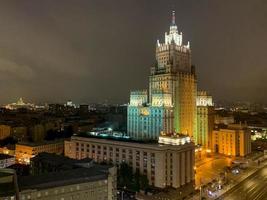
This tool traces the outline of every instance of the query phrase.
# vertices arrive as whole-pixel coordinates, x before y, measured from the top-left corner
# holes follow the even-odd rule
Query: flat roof
[[[160,143],[159,144],[157,140],[143,140],[145,141],[140,140],[136,140],[129,138],[125,138],[110,136],[97,136],[91,135],[87,133],[79,133],[81,134],[73,135],[72,138],[75,139],[82,138],[95,139],[108,142],[121,142],[125,144],[123,145],[130,145],[131,143],[131,146],[135,144],[138,145],[142,145],[143,148],[164,148],[164,149],[168,148],[175,149],[179,148],[181,149],[185,147],[189,147],[190,145],[194,146],[193,143],[194,142],[187,143],[180,145],[164,144]],[[137,147],[136,145],[135,147]]]
[[[64,139],[59,139],[55,140],[48,141],[36,142],[20,142],[15,145],[21,145],[33,147],[45,145],[52,144],[63,143],[64,141]]]
[[[21,190],[30,189],[42,189],[55,187],[74,184],[82,183],[87,182],[92,182],[102,180],[106,180],[108,176],[108,171],[102,171],[103,167],[98,165],[96,165],[89,168],[78,168],[64,171],[49,173],[33,176],[18,177],[18,181],[20,192]]]
[[[158,141],[156,140],[137,140],[130,138],[121,136],[107,135],[103,135],[95,136],[97,135],[92,135],[89,133],[81,132],[83,133],[76,134],[78,135],[73,135],[73,136],[89,138],[104,139],[116,141],[129,142],[133,143],[146,144],[158,144]]]
[[[35,156],[36,157],[31,158],[32,162],[39,161],[55,165],[64,166],[62,165],[68,166],[66,165],[73,167],[75,165],[85,163],[89,163],[93,161],[92,159],[88,158],[86,158],[79,160],[74,159],[60,155],[53,153],[42,152]]]
[[[37,189],[50,188],[54,187],[74,184],[86,182],[91,182],[101,180],[106,180],[109,173],[109,169],[114,166],[112,165],[97,164],[93,162],[92,163],[92,159],[87,158],[80,160],[73,159],[66,157],[54,154],[48,153],[43,152],[34,157],[32,161],[34,165],[35,160],[46,165],[51,166],[59,170],[56,172],[50,172],[27,176],[18,176],[19,190],[30,189]]]

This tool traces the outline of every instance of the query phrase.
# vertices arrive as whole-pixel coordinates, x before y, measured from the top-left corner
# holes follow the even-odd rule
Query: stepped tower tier
[[[156,44],[156,60],[155,65],[151,67],[151,72],[149,78],[149,88],[147,96],[141,99],[147,98],[147,102],[145,110],[147,110],[145,119],[143,115],[136,114],[140,113],[143,108],[139,106],[133,106],[132,102],[135,97],[131,95],[130,104],[128,108],[128,134],[134,138],[143,139],[154,139],[162,133],[169,134],[174,134],[174,132],[182,133],[194,137],[196,128],[195,129],[196,123],[196,76],[194,68],[191,65],[191,52],[189,42],[185,45],[183,43],[183,34],[178,32],[178,28],[175,21],[175,13],[173,10],[171,17],[171,21],[169,33],[165,33],[165,40],[163,44],[158,40]],[[140,124],[134,124],[134,122]]]

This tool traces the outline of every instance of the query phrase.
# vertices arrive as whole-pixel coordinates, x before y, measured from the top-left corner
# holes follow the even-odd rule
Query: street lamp
[[[202,186],[200,186],[200,198],[198,199],[202,200]]]
[[[200,176],[200,189],[199,187],[200,193],[200,200],[202,200],[202,180]]]
[[[121,197],[122,200],[124,199],[124,190],[126,190],[126,186],[124,186],[122,192],[121,190],[121,195],[122,199]]]
[[[124,193],[123,189],[120,193],[120,191],[117,192],[118,195],[121,194],[121,200],[125,199],[124,198],[123,193]]]
[[[124,191],[121,192],[122,198],[122,200],[124,199],[124,195],[123,197]]]

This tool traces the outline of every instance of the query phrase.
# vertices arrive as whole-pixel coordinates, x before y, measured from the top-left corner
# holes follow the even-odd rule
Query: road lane
[[[222,197],[222,199],[229,200],[240,200],[238,199],[247,200],[266,200],[267,198],[267,192],[266,188],[267,182],[267,166],[265,166],[265,167],[259,170],[231,189],[225,194]]]

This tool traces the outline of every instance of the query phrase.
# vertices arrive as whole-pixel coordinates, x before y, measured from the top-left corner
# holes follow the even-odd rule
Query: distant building
[[[70,100],[68,100],[66,104],[65,105],[65,106],[70,107],[76,108],[76,105]]]
[[[235,123],[235,121],[234,116],[229,114],[225,115],[215,114],[215,118],[214,120],[215,124],[224,124],[226,125]]]
[[[4,107],[7,109],[13,110],[20,109],[27,109],[31,110],[35,109],[35,105],[31,103],[25,103],[22,98],[18,98],[20,99],[15,103],[8,104]]]
[[[11,127],[7,125],[0,125],[0,140],[4,139],[10,136],[11,134]]]
[[[267,138],[267,123],[266,125],[262,125],[262,123],[260,126],[250,125],[248,127],[251,131],[251,138],[253,141],[264,138]]]
[[[89,105],[85,104],[81,104],[79,107],[79,114],[82,115],[87,115],[89,112]]]
[[[228,127],[224,128],[217,128],[219,129],[213,131],[212,134],[212,151],[218,153],[223,154],[229,156],[245,156],[250,153],[251,153],[251,133],[249,129],[248,129],[246,125],[236,124],[230,124],[232,125],[228,125]]]
[[[0,154],[4,154],[12,156],[15,156],[15,144],[13,145],[12,143],[11,145],[7,145],[0,147]]]
[[[56,140],[54,141],[50,141],[38,143],[25,142],[16,144],[15,151],[16,161],[23,164],[29,164],[31,158],[37,155],[42,152],[52,153],[61,154],[64,152],[64,144],[63,140]]]
[[[46,133],[43,125],[41,124],[34,124],[34,125],[30,127],[29,132],[31,138],[33,142],[40,142],[44,140]]]
[[[214,126],[214,105],[212,100],[212,96],[208,95],[206,91],[198,91],[197,96],[196,105],[197,103],[197,133],[195,138],[194,139],[195,143],[200,145],[205,148],[208,149],[211,147],[212,133]]]
[[[53,114],[57,116],[61,116],[68,115],[75,113],[76,110],[75,107],[71,106],[69,106],[62,104],[49,104],[48,107],[48,111]]]
[[[152,139],[157,140],[161,133],[169,134],[178,133],[182,133],[191,137],[195,137],[196,131],[196,92],[197,85],[195,69],[191,64],[191,51],[189,41],[187,45],[183,45],[183,36],[181,32],[179,32],[175,21],[175,14],[173,11],[169,33],[165,32],[165,40],[162,44],[157,40],[156,49],[156,64],[152,66],[149,78],[149,90],[132,91],[130,95],[130,101],[127,114],[128,122],[127,120],[128,135],[133,138],[140,140],[147,139]]]
[[[5,154],[0,154],[0,168],[6,168],[14,164],[15,164],[15,158],[16,157]]]
[[[49,130],[50,131],[59,131],[61,127],[61,125],[59,121],[58,120],[54,120],[48,119],[50,120],[45,120],[38,123],[34,124],[29,127],[29,135],[33,142],[39,142],[43,141],[46,136]]]
[[[119,164],[125,162],[129,164],[133,168],[134,172],[138,171],[142,174],[147,176],[150,185],[153,185],[160,188],[164,188],[170,186],[176,188],[178,188],[186,184],[194,181],[194,158],[195,154],[194,145],[190,140],[190,137],[182,136],[177,136],[162,138],[160,137],[159,143],[155,142],[150,142],[134,141],[128,138],[124,137],[102,135],[95,136],[87,135],[82,136],[72,136],[70,141],[65,141],[65,155],[71,158],[77,159],[90,158],[94,159],[97,162],[106,162],[115,164]]]
[[[26,139],[27,139],[28,135],[28,128],[26,126],[20,125],[14,125],[13,127],[12,125],[11,131],[11,135],[17,139],[19,140],[17,141],[22,141]]]

